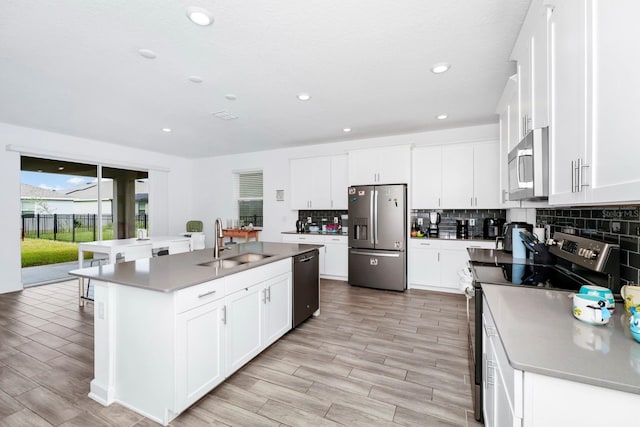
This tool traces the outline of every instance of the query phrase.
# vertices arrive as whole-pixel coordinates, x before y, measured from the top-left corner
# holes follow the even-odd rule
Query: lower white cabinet
[[[292,328],[292,259],[287,258],[173,292],[160,292],[95,280],[94,304],[96,308],[94,349],[95,353],[94,378],[91,383],[90,397],[105,405],[117,402],[147,417],[165,425]]]
[[[484,405],[483,409],[486,427],[501,426],[521,427],[523,420],[523,372],[511,367],[508,360],[486,301],[483,301],[483,398]]]
[[[230,375],[260,352],[262,345],[262,305],[261,300],[262,286],[255,285],[240,290],[228,296],[225,301],[226,307],[226,320],[227,335],[225,351],[226,355],[225,374]]]
[[[451,240],[443,239],[410,239],[408,253],[408,265],[409,287],[436,290],[448,292],[460,292],[459,277],[458,272],[466,267],[469,258],[467,248],[478,247],[490,249],[495,247],[495,242],[488,241]]]
[[[176,320],[176,393],[177,407],[186,408],[194,403],[205,394],[225,379],[224,349],[225,335],[225,328],[223,323],[225,306],[224,293],[217,300],[177,315]]]
[[[332,234],[321,235],[319,234],[295,234],[283,233],[282,238],[283,242],[288,243],[298,243],[324,245],[324,247],[319,249],[319,269],[321,277],[346,281],[348,276],[348,235]]]

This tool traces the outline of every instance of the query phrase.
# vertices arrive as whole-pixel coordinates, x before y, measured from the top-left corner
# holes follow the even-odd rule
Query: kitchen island
[[[565,425],[626,425],[633,422],[629,417],[629,409],[640,406],[640,344],[632,339],[629,332],[628,319],[622,304],[618,304],[610,322],[604,326],[593,326],[573,318],[571,292],[483,284],[484,299],[483,320],[484,347],[483,352],[483,375],[485,424],[489,426],[514,425],[540,426]]]
[[[210,249],[71,271],[72,275],[91,279],[94,286],[94,326],[94,375],[89,396],[104,405],[117,402],[147,417],[165,425],[292,328],[292,257],[316,249],[317,245],[256,242],[235,245],[222,253],[219,259],[214,260]]]

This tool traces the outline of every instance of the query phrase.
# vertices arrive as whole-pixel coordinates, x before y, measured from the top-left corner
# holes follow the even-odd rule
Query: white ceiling
[[[495,107],[508,76],[515,71],[508,58],[531,0],[236,0],[232,1],[136,0],[3,0],[0,4],[0,121],[187,157],[209,156],[496,122]],[[210,11],[216,21],[208,27],[198,27],[186,18],[186,8],[197,5]],[[433,64],[444,61],[453,64],[449,72],[439,75],[429,72]],[[211,115],[223,109],[239,117],[226,122]],[[145,60],[137,50],[150,48],[158,57]],[[312,100],[303,103],[295,97],[303,91],[312,95]],[[191,75],[201,76],[203,83],[189,82]],[[435,115],[448,113],[448,120],[437,121]],[[226,100],[225,94],[236,94],[236,101]],[[354,129],[350,134],[343,133],[345,126]],[[172,128],[171,134],[160,131],[164,127]]]

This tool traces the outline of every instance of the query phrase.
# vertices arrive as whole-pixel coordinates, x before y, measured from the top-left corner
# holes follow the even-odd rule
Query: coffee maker
[[[483,222],[483,239],[494,239],[497,237],[502,235],[502,231],[505,220],[501,218],[485,218]]]
[[[469,221],[467,220],[456,220],[456,238],[461,239],[466,239],[470,237],[469,230]]]
[[[440,213],[436,212],[430,212],[429,215],[429,223],[430,221],[427,231],[427,236],[430,237],[438,237],[439,233],[439,226],[438,226],[441,221],[441,217]]]

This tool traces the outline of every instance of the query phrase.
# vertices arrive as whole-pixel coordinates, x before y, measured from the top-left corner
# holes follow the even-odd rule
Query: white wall
[[[0,212],[0,233],[4,241],[0,248],[0,293],[22,290],[20,258],[20,153],[32,156],[58,159],[142,170],[166,170],[168,178],[163,185],[154,187],[149,193],[150,203],[155,191],[167,201],[165,210],[159,219],[162,224],[156,224],[159,228],[154,228],[155,234],[176,234],[183,231],[187,220],[192,218],[193,194],[192,161],[147,151],[130,148],[105,142],[16,126],[0,123],[0,140],[4,143],[0,150],[0,199],[4,205]]]
[[[200,189],[193,205],[194,218],[204,221],[204,230],[208,247],[212,246],[213,224],[216,217],[224,219],[237,217],[233,192],[233,173],[245,170],[264,170],[264,226],[259,239],[265,241],[281,241],[281,232],[294,230],[298,212],[290,209],[290,196],[289,159],[326,155],[343,154],[350,150],[393,145],[411,144],[415,146],[490,140],[497,140],[499,136],[499,129],[497,124],[486,125],[384,137],[323,144],[227,156],[203,158],[195,161],[195,183]],[[285,200],[281,202],[275,201],[275,192],[279,189],[285,190]]]

